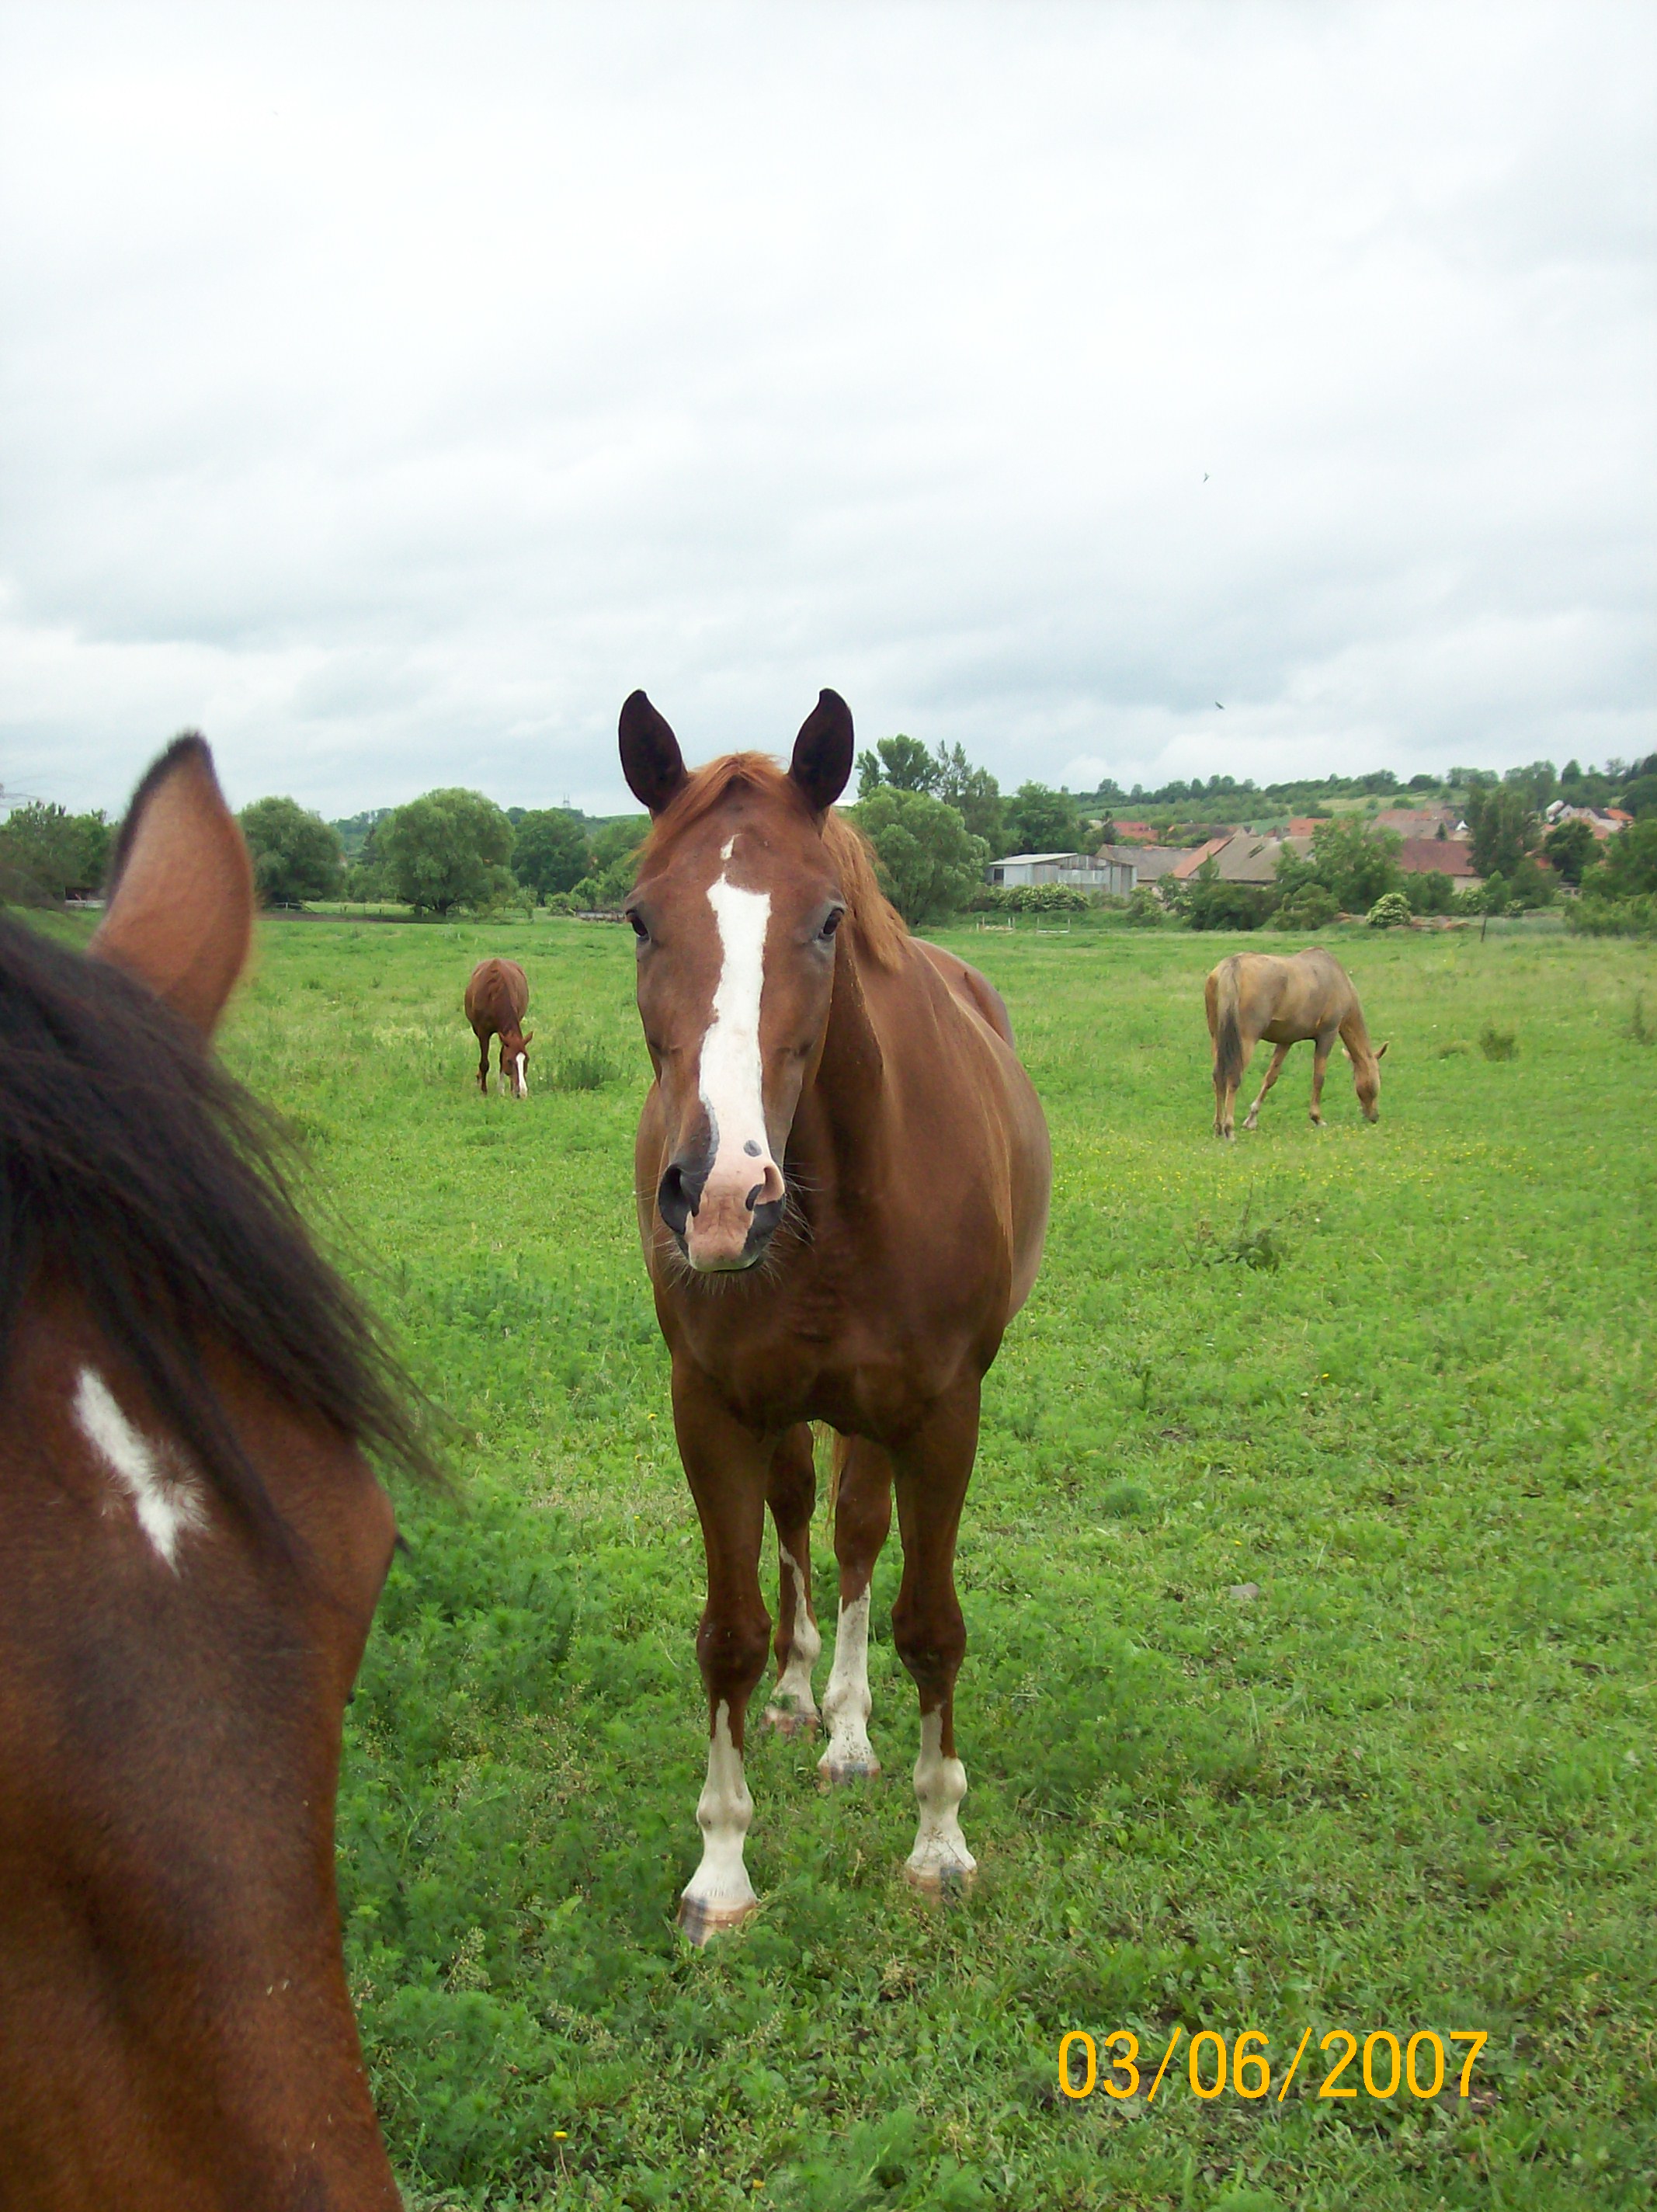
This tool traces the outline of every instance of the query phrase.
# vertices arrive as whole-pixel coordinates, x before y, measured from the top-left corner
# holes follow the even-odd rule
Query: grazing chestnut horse
[[[249,947],[253,890],[247,856],[198,737],[165,753],[138,789],[118,849],[112,898],[88,958],[8,921],[0,924],[0,2205],[62,2211],[392,2212],[399,2202],[370,2099],[343,1971],[334,1877],[334,1809],[343,1714],[394,1540],[391,1508],[359,1448],[373,1443],[419,1462],[398,1392],[361,1310],[315,1252],[272,1170],[265,1121],[205,1049]]]
[[[479,1086],[488,1097],[490,1038],[499,1036],[499,1069],[501,1094],[527,1097],[526,1050],[534,1033],[523,1031],[520,1025],[528,1004],[529,990],[524,969],[514,961],[493,957],[479,963],[474,969],[465,993],[464,1012],[480,1043]]]
[[[966,1638],[952,1576],[956,1531],[977,1444],[981,1380],[1035,1278],[1047,1216],[1051,1158],[1041,1105],[1014,1053],[1005,1007],[987,981],[951,955],[913,939],[880,892],[863,842],[831,809],[853,763],[853,720],[841,699],[827,690],[800,732],[787,775],[759,754],[737,754],[688,775],[674,733],[639,691],[622,710],[620,755],[629,787],[655,817],[627,910],[638,941],[638,1004],[655,1074],[637,1132],[636,1187],[641,1239],[671,1360],[675,1431],[705,1536],[708,1594],[697,1641],[710,1723],[707,1780],[697,1809],[705,1853],[680,1902],[680,1924],[698,1944],[756,1910],[743,1852],[752,1808],[743,1768],[747,1705],[764,1667],[770,1626],[757,1576],[766,1504],[778,1528],[780,1583],[774,1723],[816,1726],[811,1673],[821,1648],[811,1602],[810,1522],[816,1495],[810,1422],[838,1431],[835,1542],[841,1577],[836,1650],[823,1707],[830,1734],[820,1771],[835,1784],[879,1772],[870,1740],[866,1654],[871,1575],[896,1501],[904,1555],[893,1640],[920,1692],[919,1831],[907,1870],[923,1890],[962,1884],[975,1870],[956,1815],[967,1784],[954,1740],[951,1698]]]
[[[1297,1042],[1314,1042],[1310,1119],[1322,1127],[1321,1096],[1327,1060],[1338,1035],[1353,1066],[1357,1094],[1366,1120],[1378,1119],[1379,1062],[1387,1048],[1372,1048],[1357,992],[1338,962],[1319,947],[1287,957],[1253,953],[1234,955],[1219,963],[1205,980],[1207,1023],[1214,1045],[1215,1134],[1232,1139],[1235,1098],[1257,1042],[1263,1037],[1277,1048],[1264,1082],[1244,1121],[1245,1130],[1254,1130],[1261,1103],[1276,1082],[1290,1048]]]

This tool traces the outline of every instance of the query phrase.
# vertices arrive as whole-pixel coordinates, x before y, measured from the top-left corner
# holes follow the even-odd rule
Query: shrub
[[[1446,874],[1434,871],[1408,874],[1404,880],[1403,890],[1411,911],[1415,915],[1447,915],[1452,912],[1455,894],[1454,879]]]
[[[1586,894],[1566,908],[1564,919],[1568,931],[1594,936],[1657,937],[1657,896],[1648,896],[1615,899]]]
[[[1167,918],[1167,911],[1157,892],[1150,884],[1141,884],[1137,885],[1126,904],[1125,918],[1129,926],[1142,927],[1160,927]]]
[[[1370,927],[1385,928],[1409,925],[1412,919],[1409,901],[1402,891],[1393,890],[1386,893],[1375,902],[1368,913],[1367,920]]]
[[[1220,877],[1211,858],[1185,886],[1184,911],[1189,927],[1194,930],[1229,929],[1252,930],[1266,922],[1277,903],[1276,894],[1264,886],[1229,882]]]
[[[1304,884],[1284,901],[1272,918],[1272,927],[1282,930],[1305,933],[1320,930],[1332,921],[1339,909],[1334,896],[1320,883],[1314,881]]]

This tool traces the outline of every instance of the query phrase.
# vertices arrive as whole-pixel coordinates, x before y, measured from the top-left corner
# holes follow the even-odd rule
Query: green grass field
[[[702,1571],[629,1205],[631,1133],[645,1078],[624,931],[577,924],[407,927],[275,921],[224,1039],[229,1062],[298,1126],[350,1266],[458,1427],[456,1500],[401,1498],[413,1554],[395,1567],[349,1728],[339,1840],[349,1966],[382,2112],[412,2204],[435,2206],[1426,2208],[1649,2205],[1656,2193],[1653,1379],[1657,1167],[1657,963],[1649,947],[1515,936],[1340,934],[1386,1061],[1380,1126],[1359,1120],[1344,1058],[1332,1061],[1323,1133],[1306,1121],[1309,1052],[1294,1056],[1254,1137],[1215,1145],[1200,980],[1235,940],[1175,934],[954,935],[1003,988],[1053,1128],[1058,1188],[1044,1275],[992,1373],[959,1569],[969,1642],[956,1707],[980,1886],[968,1904],[929,1911],[905,1889],[916,1710],[883,1619],[871,1663],[883,1778],[859,1793],[819,1794],[813,1746],[755,1741],[749,1862],[766,1909],[738,1939],[695,1955],[674,1931],[674,1896],[695,1863],[704,1724],[693,1646]],[[1337,2031],[1487,2031],[1467,2095],[1413,2096],[1319,2097]],[[530,964],[532,1097],[480,1099],[459,1000],[471,963],[498,949]],[[1137,2097],[1058,2094],[1059,2036],[1126,2028],[1149,2058]],[[1186,2052],[1197,2031],[1267,2039],[1268,2096],[1193,2094]],[[835,1568],[820,1519],[816,1605],[833,1623]],[[1176,2026],[1185,2032],[1153,2106],[1144,2091]],[[895,1540],[877,1579],[877,1613],[896,1588]],[[1514,1035],[1512,1059],[1484,1056],[1486,1029]],[[1295,2086],[1277,2091],[1309,2026]]]

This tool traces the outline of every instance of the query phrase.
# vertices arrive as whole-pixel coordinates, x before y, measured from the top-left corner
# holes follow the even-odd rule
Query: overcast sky
[[[846,694],[864,742],[895,731],[962,744],[1004,782],[1142,780],[1634,757],[1654,750],[1657,9],[1595,1],[1492,6],[804,4],[77,7],[0,5],[0,776],[9,790],[115,810],[157,744],[192,723],[211,738],[234,804],[276,790],[337,815],[458,781],[509,803],[621,807],[616,709],[642,684],[697,760],[743,744],[783,750],[823,684]]]

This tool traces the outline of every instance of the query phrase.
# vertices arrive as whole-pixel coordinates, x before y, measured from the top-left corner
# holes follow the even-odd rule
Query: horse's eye
[[[640,914],[635,910],[628,910],[628,917],[636,938],[642,942],[648,939],[648,930]]]
[[[843,909],[835,909],[830,912],[822,927],[819,936],[826,941],[833,939],[843,917]]]

